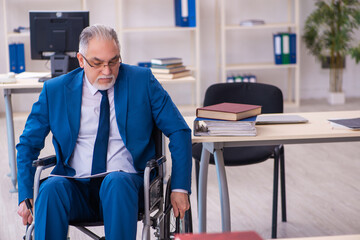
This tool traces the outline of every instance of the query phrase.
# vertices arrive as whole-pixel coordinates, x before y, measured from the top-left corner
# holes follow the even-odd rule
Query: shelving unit
[[[262,25],[248,26],[244,26],[232,24],[228,24],[226,20],[227,12],[227,4],[228,0],[220,0],[220,12],[219,16],[220,20],[219,28],[220,36],[220,82],[226,82],[228,72],[239,70],[243,71],[250,70],[276,70],[283,69],[287,70],[287,100],[285,104],[299,106],[300,102],[300,74],[299,70],[300,52],[299,6],[299,0],[283,0],[287,7],[287,21],[276,23],[266,23]],[[261,31],[264,30],[274,30],[274,33],[279,31],[296,32],[296,51],[297,55],[296,64],[277,65],[275,64],[273,55],[268,58],[272,60],[264,63],[260,62],[235,64],[229,64],[227,60],[227,48],[232,46],[227,46],[227,37],[231,31],[238,31],[245,36],[250,31]],[[267,2],[270,0],[262,0]]]
[[[124,22],[125,21],[122,13],[125,11],[125,4],[131,1],[129,0],[120,0],[117,2],[118,16],[117,22],[118,24],[117,30],[119,35],[122,51],[123,58],[126,59],[132,54],[133,54],[129,48],[131,44],[126,45],[125,38],[131,34],[157,34],[162,33],[172,35],[179,33],[190,34],[190,40],[186,42],[178,41],[173,42],[174,46],[178,44],[185,44],[191,54],[191,59],[186,59],[182,56],[175,56],[170,52],[167,53],[167,57],[181,57],[184,62],[191,62],[191,65],[185,64],[188,69],[192,70],[193,74],[193,78],[189,77],[167,80],[158,79],[162,85],[173,84],[192,84],[192,103],[189,107],[193,107],[200,106],[201,102],[200,95],[200,89],[201,85],[200,80],[200,29],[199,25],[200,21],[199,14],[200,14],[199,7],[199,0],[196,1],[196,27],[175,27],[175,16],[173,22],[169,22],[166,27],[164,26],[125,27]],[[127,63],[135,65],[140,62],[145,60],[137,58]],[[158,57],[148,54],[147,59],[149,60],[154,57]],[[168,10],[174,13],[174,8]],[[159,39],[159,41],[166,41],[166,39]],[[142,44],[147,44],[144,40]],[[160,52],[161,52],[161,49],[156,49]]]
[[[4,44],[5,42],[4,50],[5,48],[5,56],[9,56],[9,51],[8,46],[12,39],[21,39],[24,41],[30,42],[30,33],[28,32],[21,33],[17,33],[9,31],[7,12],[8,7],[7,6],[7,2],[10,2],[10,0],[2,0],[3,8],[3,16],[5,39]],[[87,10],[87,0],[77,0],[81,2],[81,9],[78,10]],[[5,61],[6,65],[6,70],[8,71],[10,67],[9,66],[9,57],[6,57]],[[24,23],[21,23],[28,26],[28,22]],[[25,9],[25,11],[27,15],[27,11]],[[33,10],[37,10],[39,9],[35,9]],[[27,59],[25,60],[29,60],[31,59]]]

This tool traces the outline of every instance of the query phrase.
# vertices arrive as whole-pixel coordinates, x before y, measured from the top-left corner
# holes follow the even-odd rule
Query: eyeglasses
[[[120,56],[117,56],[106,64],[101,62],[95,63],[90,63],[83,54],[80,53],[85,60],[89,66],[95,69],[101,69],[106,67],[107,65],[110,68],[114,67],[118,64],[122,62],[122,61]]]

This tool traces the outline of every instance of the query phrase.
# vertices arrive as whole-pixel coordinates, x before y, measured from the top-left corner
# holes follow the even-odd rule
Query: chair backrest
[[[238,103],[258,105],[262,105],[262,113],[283,113],[283,96],[281,90],[277,87],[272,85],[260,83],[218,83],[210,86],[206,91],[204,101],[204,106],[216,104],[224,102]]]

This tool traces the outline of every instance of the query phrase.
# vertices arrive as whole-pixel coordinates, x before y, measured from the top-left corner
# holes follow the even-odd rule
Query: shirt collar
[[[87,86],[90,91],[90,92],[93,96],[97,93],[98,89],[95,88],[89,81],[85,73],[84,75],[85,81]]]

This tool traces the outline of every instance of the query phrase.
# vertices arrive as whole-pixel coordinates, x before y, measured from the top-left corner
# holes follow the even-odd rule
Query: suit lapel
[[[65,86],[65,103],[67,108],[67,112],[68,120],[71,132],[71,142],[69,150],[68,156],[70,156],[75,146],[75,145],[79,131],[80,126],[81,108],[82,91],[83,77],[84,72],[81,71],[71,80]]]
[[[116,82],[114,86],[114,100],[116,119],[119,130],[121,137],[124,142],[125,146],[126,146],[126,121],[127,117],[128,95],[128,79],[125,73],[123,65],[123,63],[120,67],[119,73]]]

